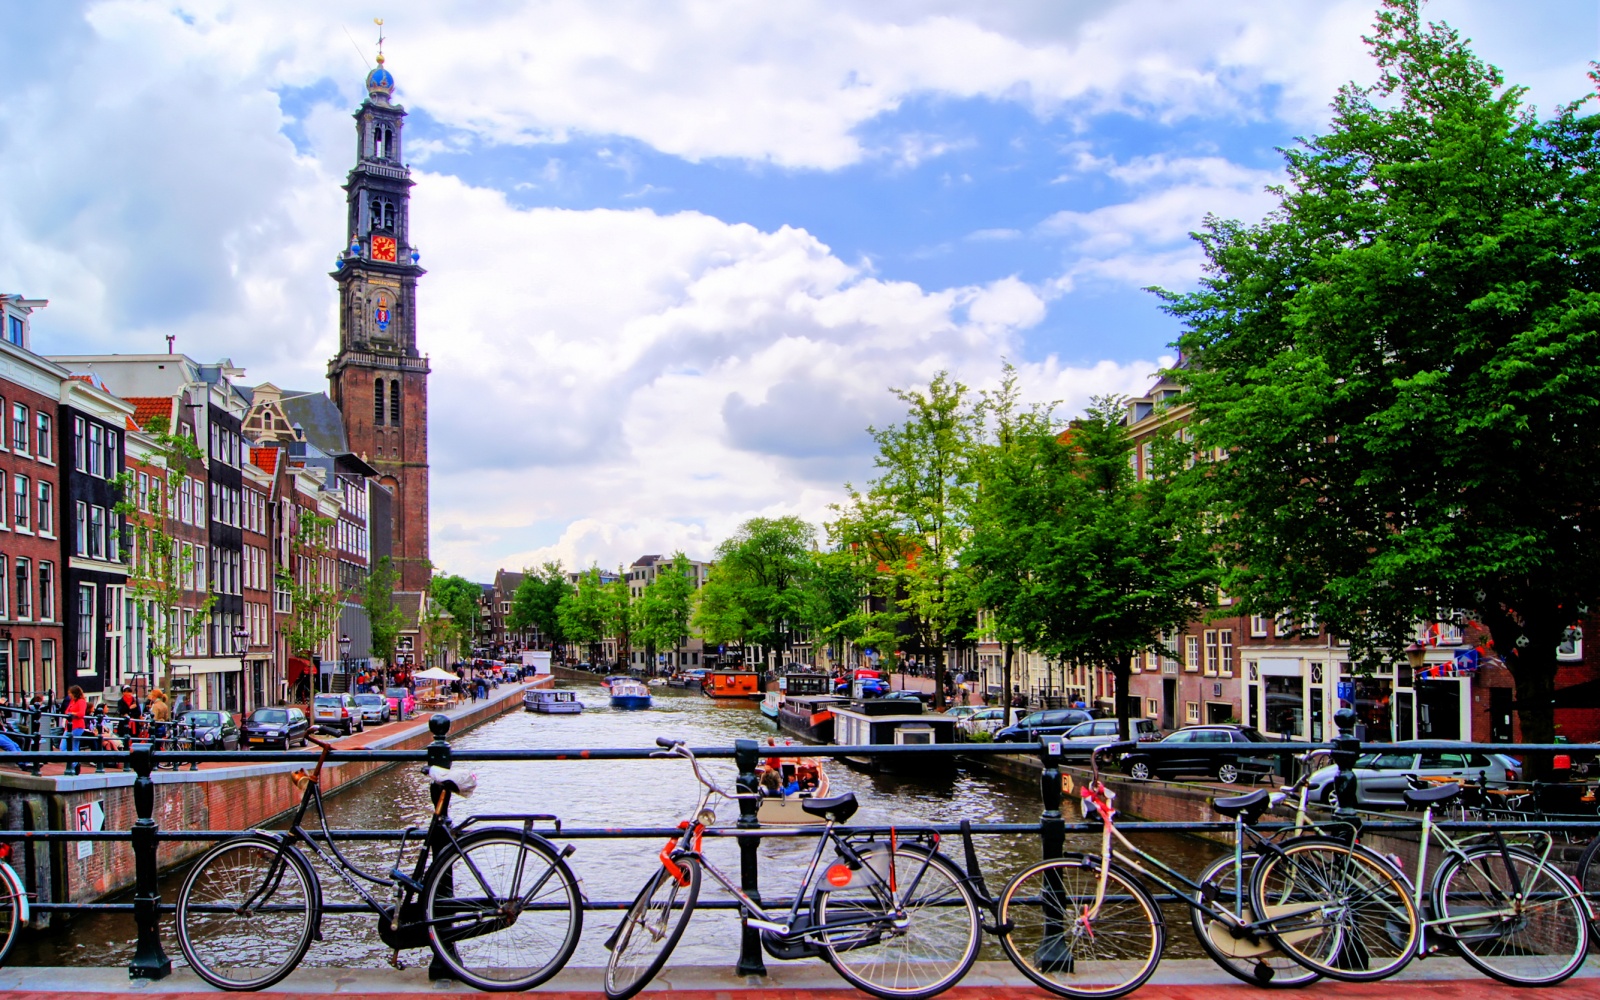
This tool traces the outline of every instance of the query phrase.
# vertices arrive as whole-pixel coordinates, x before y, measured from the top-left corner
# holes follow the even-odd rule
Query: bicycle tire
[[[894,851],[894,886],[905,886],[904,927],[895,926],[889,886],[878,880],[889,876],[886,865],[868,884],[812,893],[812,917],[822,955],[841,977],[862,991],[885,1000],[926,1000],[959,982],[976,959],[981,941],[981,923],[977,901],[963,872],[941,854],[911,845]],[[828,931],[831,913],[836,920],[882,915],[884,924],[865,923]],[[887,854],[873,856],[887,862]],[[892,977],[880,974],[893,969]]]
[[[582,928],[582,896],[575,877],[556,849],[543,839],[511,829],[481,829],[440,850],[425,877],[424,904],[429,940],[435,954],[460,980],[486,992],[529,990],[560,972],[576,948]],[[484,920],[486,905],[498,912],[495,919]]]
[[[631,906],[609,944],[610,953],[604,977],[604,991],[609,1000],[628,1000],[649,984],[665,964],[682,935],[694,910],[701,882],[701,867],[697,858],[686,854],[673,859],[687,877],[688,885],[683,885],[663,867],[653,874]]]
[[[1282,920],[1268,933],[1276,948],[1307,968],[1333,979],[1356,982],[1377,981],[1397,973],[1416,955],[1422,926],[1403,875],[1390,862],[1366,848],[1329,838],[1306,837],[1280,845],[1281,854],[1263,855],[1251,870],[1250,899],[1255,912],[1269,917],[1304,912],[1304,920]]]
[[[4,890],[0,897],[0,965],[2,965],[14,943],[23,920],[23,912],[26,907],[26,891],[20,878],[8,864],[0,861],[0,881],[4,881]]]
[[[251,835],[228,840],[214,846],[193,865],[181,885],[176,904],[177,937],[187,962],[197,975],[219,989],[238,991],[263,989],[276,983],[292,972],[307,952],[316,926],[321,899],[315,874],[297,850],[269,837]],[[266,908],[241,909],[269,883]]]
[[[1580,856],[1575,869],[1575,880],[1589,905],[1589,911],[1593,918],[1591,922],[1591,939],[1600,938],[1600,835],[1588,842]]]
[[[1276,989],[1299,988],[1321,979],[1321,974],[1306,968],[1267,942],[1256,944],[1245,939],[1235,939],[1225,922],[1208,917],[1201,909],[1190,907],[1191,922],[1198,942],[1207,955],[1222,969],[1242,981],[1258,987]],[[1240,895],[1248,895],[1248,874],[1242,891],[1234,882],[1234,857],[1230,854],[1217,859],[1205,870],[1197,881],[1201,887],[1200,898],[1231,912]],[[1259,856],[1254,852],[1245,852],[1242,857],[1243,871],[1247,872]],[[1250,921],[1253,913],[1246,899],[1242,908],[1244,920]]]
[[[1490,917],[1483,923],[1442,924],[1440,932],[1451,941],[1462,958],[1488,976],[1511,986],[1551,986],[1572,977],[1585,963],[1589,938],[1587,912],[1578,897],[1578,890],[1566,875],[1531,851],[1507,846],[1504,855],[1498,847],[1485,845],[1451,857],[1441,866],[1433,884],[1430,899],[1436,919],[1449,919],[1472,915],[1472,907],[1486,895],[1495,900],[1511,898],[1511,873],[1507,862],[1514,866],[1526,903],[1510,922],[1503,914]]]
[[[1081,855],[1043,861],[1016,875],[1003,890],[998,910],[1002,946],[1008,958],[1030,980],[1047,991],[1065,997],[1107,1000],[1130,993],[1145,983],[1155,971],[1164,949],[1164,922],[1156,902],[1135,878],[1114,866],[1106,873],[1105,898],[1091,927],[1082,925],[1081,917],[1095,902],[1103,860]]]

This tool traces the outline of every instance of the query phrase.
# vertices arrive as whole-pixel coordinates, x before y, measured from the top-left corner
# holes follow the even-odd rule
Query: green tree
[[[782,662],[788,651],[794,631],[801,623],[802,589],[811,569],[816,529],[793,515],[776,518],[753,518],[743,523],[736,532],[718,546],[713,569],[694,621],[709,642],[735,641],[760,645]]]
[[[482,587],[457,575],[436,575],[431,579],[430,594],[450,615],[455,627],[455,654],[462,659],[471,657],[473,640],[477,633]]]
[[[694,591],[693,567],[682,551],[675,553],[671,562],[658,570],[654,578],[633,605],[634,641],[644,645],[652,670],[660,650],[677,650],[689,639]]]
[[[608,635],[608,629],[612,619],[612,598],[601,578],[600,569],[592,567],[580,575],[577,586],[561,599],[557,611],[561,630],[568,641],[589,647],[589,664],[598,666],[599,662],[600,645]]]
[[[284,632],[291,653],[311,656],[338,629],[343,603],[343,596],[338,586],[331,534],[335,520],[301,509],[292,543],[295,568],[279,567],[277,574],[278,587],[288,592],[293,610]]]
[[[154,444],[144,461],[163,470],[150,476],[148,492],[140,493],[134,473],[125,471],[112,480],[118,498],[113,510],[124,518],[129,541],[127,591],[148,638],[155,687],[169,687],[171,659],[203,632],[217,598],[213,592],[196,601],[192,584],[201,568],[199,548],[187,545],[167,530],[172,518],[176,517],[175,501],[189,486],[191,464],[203,460],[203,453],[190,434],[169,431],[166,417],[154,417],[144,431]],[[193,612],[186,621],[184,611]]]
[[[1368,665],[1400,655],[1419,623],[1461,617],[1486,624],[1514,680],[1523,739],[1551,740],[1557,649],[1565,631],[1600,599],[1600,534],[1589,525],[1600,468],[1600,260],[1592,250],[1600,223],[1600,118],[1582,113],[1587,97],[1542,119],[1448,25],[1422,23],[1419,0],[1389,0],[1368,40],[1379,70],[1376,85],[1342,87],[1334,102],[1331,130],[1285,153],[1288,175],[1278,210],[1257,225],[1211,219],[1197,238],[1208,260],[1208,276],[1193,294],[1164,294],[1168,310],[1183,321],[1181,380],[1200,448],[1228,455],[1196,476],[1230,570],[1223,585],[1249,611],[1316,620],[1350,643],[1353,658]]]
[[[544,564],[539,571],[526,570],[513,595],[511,612],[506,626],[513,631],[536,629],[550,648],[558,648],[567,641],[558,612],[561,602],[574,591],[561,564],[557,561]]]
[[[878,473],[865,492],[848,487],[850,500],[836,508],[841,516],[829,529],[834,540],[882,567],[885,625],[907,629],[911,645],[934,660],[936,705],[943,705],[946,647],[967,636],[976,611],[969,582],[957,559],[967,530],[966,514],[970,507],[971,464],[979,419],[968,398],[968,388],[940,371],[925,390],[891,390],[907,408],[905,423],[870,430],[880,450],[875,460]]]
[[[379,558],[370,571],[365,584],[363,605],[369,625],[371,653],[382,660],[391,671],[395,662],[396,647],[403,623],[403,612],[393,597],[398,577],[390,555]]]
[[[463,630],[446,606],[425,592],[421,597],[423,609],[419,625],[424,651],[428,662],[446,668],[451,654],[458,649],[462,640]]]

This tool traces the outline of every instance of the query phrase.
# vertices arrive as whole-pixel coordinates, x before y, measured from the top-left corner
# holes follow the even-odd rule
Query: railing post
[[[1355,807],[1357,796],[1357,782],[1354,770],[1360,751],[1360,741],[1354,735],[1356,715],[1351,708],[1341,708],[1333,716],[1339,735],[1332,741],[1334,748],[1331,754],[1332,763],[1339,769],[1333,783],[1338,802],[1335,816],[1342,821],[1354,824],[1358,819]]]
[[[48,748],[41,745],[42,741],[41,725],[42,719],[41,708],[37,705],[32,705],[29,710],[29,721],[31,736],[31,749],[37,753]],[[31,774],[36,777],[42,774],[42,762],[36,755],[31,765]]]
[[[763,976],[767,974],[758,930],[750,927],[747,920],[741,917],[741,948],[736,970],[740,976]],[[735,740],[735,758],[738,769],[737,790],[742,794],[756,794],[760,790],[755,773],[760,751],[759,743],[752,739]],[[741,888],[755,903],[760,904],[758,880],[758,861],[759,837],[738,837],[741,857]],[[737,825],[739,829],[754,829],[759,827],[759,799],[741,797],[739,801],[740,815]]]
[[[426,748],[428,766],[449,770],[453,764],[452,748],[446,738],[451,727],[451,719],[443,713],[436,713],[429,718],[428,726],[435,739]],[[448,967],[435,954],[430,961],[428,973],[431,980],[452,979],[452,975]],[[430,837],[427,847],[432,858],[437,859],[440,851],[450,845],[449,837],[441,831],[436,831]],[[440,892],[453,893],[453,878],[448,870],[441,875]],[[430,796],[432,804],[437,808],[439,797],[446,793],[441,789],[430,784]]]
[[[128,967],[131,979],[158,980],[170,975],[172,965],[161,944],[159,930],[158,825],[154,819],[154,784],[151,776],[153,761],[151,743],[143,742],[134,745],[131,752],[132,764],[137,776],[132,789],[137,818],[131,832],[131,841],[136,863],[136,883],[134,901],[134,916],[137,932],[136,952]]]
[[[1047,738],[1041,741],[1040,754],[1043,765],[1040,780],[1040,786],[1043,809],[1040,822],[1042,858],[1047,860],[1062,857],[1065,837],[1065,824],[1061,808],[1062,797],[1061,776],[1061,743],[1059,738],[1053,741]]]

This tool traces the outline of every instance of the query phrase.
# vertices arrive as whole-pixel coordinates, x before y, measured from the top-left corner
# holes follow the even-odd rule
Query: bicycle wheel
[[[1590,841],[1581,854],[1575,870],[1575,880],[1588,902],[1590,912],[1595,915],[1595,920],[1591,922],[1591,938],[1600,935],[1600,836]]]
[[[1246,938],[1235,938],[1226,922],[1210,917],[1198,908],[1190,907],[1190,915],[1197,941],[1212,960],[1228,973],[1249,984],[1269,988],[1296,988],[1321,979],[1321,975],[1304,967],[1263,940],[1253,942]],[[1258,857],[1254,852],[1245,852],[1242,857],[1245,889],[1241,890],[1232,854],[1218,859],[1200,876],[1200,898],[1211,902],[1217,908],[1234,914],[1242,910],[1242,918],[1249,923],[1253,918],[1248,899],[1248,872]]]
[[[1268,854],[1258,859],[1251,873],[1250,896],[1253,909],[1270,923],[1268,936],[1279,950],[1312,971],[1345,981],[1375,981],[1395,974],[1415,955],[1420,937],[1420,922],[1403,875],[1388,861],[1364,848],[1325,838],[1302,838],[1282,845],[1280,854]]]
[[[194,864],[182,883],[176,903],[178,941],[190,967],[205,981],[218,988],[230,990],[258,990],[277,983],[295,968],[309,947],[315,927],[319,897],[314,874],[295,850],[267,837],[247,836],[217,844]]]
[[[7,864],[0,862],[0,965],[14,943],[23,919],[22,915],[26,899],[23,884],[13,869]]]
[[[1587,917],[1576,888],[1564,874],[1531,852],[1509,847],[1504,854],[1495,846],[1484,846],[1447,859],[1434,880],[1431,897],[1437,932],[1451,939],[1463,958],[1489,976],[1507,984],[1535,986],[1558,984],[1573,975],[1585,961],[1588,941]],[[1521,900],[1514,898],[1512,874],[1521,889]]]
[[[1121,996],[1138,988],[1153,974],[1164,949],[1164,922],[1155,901],[1135,879],[1113,867],[1107,872],[1104,899],[1092,920],[1085,916],[1094,906],[1101,876],[1102,859],[1078,856],[1044,861],[1016,875],[1003,891],[998,912],[1002,946],[1013,964],[1037,985],[1060,996],[1103,999]]]
[[[662,968],[685,930],[693,911],[701,883],[701,867],[697,858],[682,854],[674,860],[687,878],[687,884],[682,884],[663,867],[654,873],[632,905],[608,945],[611,951],[604,977],[604,991],[609,1000],[627,1000],[644,988]]]
[[[890,880],[888,853],[876,854],[868,864],[878,877],[866,885],[813,893],[812,904],[813,925],[824,957],[845,980],[865,992],[889,1000],[919,1000],[937,995],[961,980],[976,958],[982,935],[977,902],[961,871],[940,854],[913,847],[902,847],[893,852],[893,874]],[[828,924],[855,921],[828,931]]]
[[[550,978],[565,965],[577,945],[582,925],[582,900],[575,876],[549,843],[514,830],[486,829],[468,836],[440,851],[425,879],[424,905],[430,942],[436,955],[461,980],[483,991],[528,990]]]

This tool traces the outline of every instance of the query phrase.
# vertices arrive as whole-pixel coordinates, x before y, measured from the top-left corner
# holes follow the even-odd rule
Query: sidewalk
[[[666,969],[645,993],[668,992],[683,1000],[730,1000],[734,993],[775,1000],[858,1000],[862,996],[820,961],[769,964],[767,977],[738,977],[729,966],[692,966]],[[129,982],[124,968],[12,967],[0,970],[0,989],[8,997],[118,997],[133,992],[175,997],[211,997],[220,995],[183,968],[160,982]],[[1428,1000],[1477,1000],[1507,989],[1478,974],[1458,959],[1432,958],[1414,963],[1398,976],[1375,984],[1321,982],[1293,992],[1308,1000],[1400,1000],[1411,996]],[[376,1000],[401,994],[425,994],[436,997],[485,997],[456,983],[428,981],[425,966],[401,971],[302,967],[274,989],[257,995],[305,998],[313,996],[370,997]],[[1154,1000],[1219,1000],[1252,990],[1206,960],[1167,960],[1161,964],[1152,980],[1133,995]],[[960,984],[943,995],[956,1000],[1039,998],[1046,995],[1005,962],[978,962]],[[600,996],[601,968],[568,968],[535,992],[552,1000]],[[1563,985],[1539,990],[1540,1000],[1576,1000],[1600,993],[1600,968],[1592,958],[1585,970]]]

